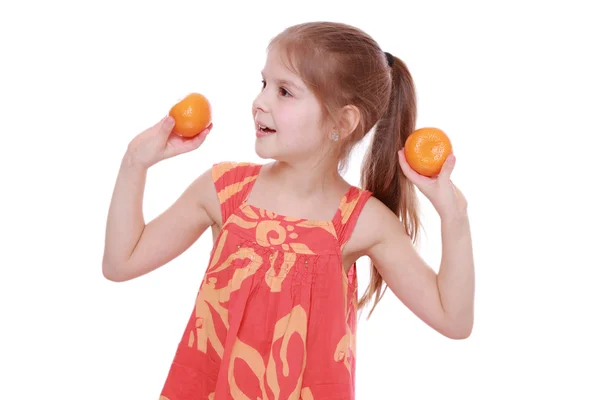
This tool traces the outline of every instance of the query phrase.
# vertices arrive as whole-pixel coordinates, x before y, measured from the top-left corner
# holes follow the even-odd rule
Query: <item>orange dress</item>
[[[224,223],[214,245],[206,272],[200,287],[193,311],[178,347],[162,390],[160,400],[225,399],[339,400],[354,399],[357,289],[355,264],[346,275],[342,266],[341,250],[349,238],[362,208],[371,193],[352,186],[342,199],[332,221],[314,221],[275,214],[247,203],[248,196],[262,165],[257,164],[224,162],[213,165],[212,172],[220,203]]]

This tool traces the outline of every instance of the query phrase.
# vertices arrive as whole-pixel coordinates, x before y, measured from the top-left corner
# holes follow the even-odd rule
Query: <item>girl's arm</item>
[[[196,149],[203,143],[212,128],[212,124],[194,138],[185,140],[172,133],[174,122],[173,118],[165,116],[162,120],[134,137],[129,144],[121,163],[108,212],[102,270],[105,277],[113,281],[126,281],[147,273],[165,264],[179,255],[194,243],[201,234],[216,221],[215,215],[220,215],[217,196],[210,169],[188,187],[175,203],[147,225],[143,216],[143,198],[148,168],[161,161]]]
[[[147,169],[134,162],[130,156],[125,155],[116,182],[109,210],[107,221],[102,269],[104,275],[107,279],[120,282],[130,280],[150,272],[164,265],[181,254],[193,244],[207,228],[215,223],[215,218],[220,218],[219,204],[210,169],[197,178],[167,210],[146,225],[144,220],[142,208]]]
[[[449,155],[438,176],[431,178],[419,175],[408,165],[402,149],[399,153],[399,162],[404,174],[432,203],[441,218],[442,255],[438,274],[425,263],[413,246],[410,238],[401,222],[393,212],[377,199],[370,198],[357,222],[358,237],[354,246],[359,249],[358,254],[368,255],[391,290],[420,318],[429,325],[447,337],[461,339],[469,336],[473,328],[474,312],[474,265],[470,227],[467,212],[467,202],[461,191],[452,183],[450,176],[456,161],[455,155]]]
[[[415,249],[401,222],[396,215],[377,199],[371,198],[365,206],[356,226],[357,240],[362,240],[364,244],[353,244],[364,249],[363,254],[369,256],[390,289],[413,313],[430,326],[445,336],[455,339],[462,339],[468,337],[472,331],[474,315],[474,264],[468,215],[459,213],[441,219],[442,241],[442,257],[438,274],[422,259]]]

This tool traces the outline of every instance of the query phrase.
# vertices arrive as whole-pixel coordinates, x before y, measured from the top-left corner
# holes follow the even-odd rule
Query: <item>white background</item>
[[[415,317],[389,291],[371,319],[362,318],[358,332],[357,399],[589,399],[600,399],[599,258],[600,224],[598,188],[600,89],[598,47],[600,27],[592,1],[447,2],[411,1],[381,2],[216,2],[174,0],[167,2],[3,2],[0,8],[1,217],[0,266],[0,397],[15,399],[157,399],[192,306],[209,256],[211,237],[206,233],[191,249],[165,267],[126,284],[104,280],[101,269],[106,217],[119,162],[130,139],[161,118],[174,102],[193,90],[206,94],[214,108],[214,131],[200,150],[163,162],[150,169],[144,206],[148,221],[169,206],[195,177],[218,160],[256,161],[250,104],[261,86],[261,72],[268,40],[289,25],[317,19],[352,23],[370,33],[385,49],[408,63],[418,91],[418,127],[437,126],[449,133],[458,159],[453,179],[469,199],[476,265],[476,322],[471,338],[455,342],[438,334]],[[418,251],[437,270],[440,258],[439,220],[429,203],[422,203],[426,234]],[[357,185],[364,145],[355,154],[346,178]],[[359,261],[361,294],[368,280],[368,260]]]

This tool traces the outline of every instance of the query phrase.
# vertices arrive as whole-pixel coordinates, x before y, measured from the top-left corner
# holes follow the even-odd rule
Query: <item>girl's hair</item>
[[[385,54],[374,39],[358,28],[344,24],[329,22],[310,22],[289,27],[271,40],[267,50],[275,49],[280,50],[289,68],[300,77],[316,96],[322,106],[324,115],[333,118],[338,110],[347,105],[354,105],[360,111],[360,120],[357,129],[341,141],[339,149],[339,169],[345,168],[352,150],[376,124],[369,149],[363,162],[361,174],[361,185],[400,217],[409,236],[416,243],[419,228],[418,205],[414,186],[402,173],[398,160],[398,151],[403,147],[408,135],[414,131],[416,120],[416,96],[412,78],[405,64],[395,56],[391,68]],[[357,305],[360,310],[375,296],[372,313],[384,294],[382,277],[372,263],[371,268],[371,278],[368,288]]]

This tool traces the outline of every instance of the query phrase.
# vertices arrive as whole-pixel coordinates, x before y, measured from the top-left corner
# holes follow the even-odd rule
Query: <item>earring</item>
[[[332,141],[336,142],[339,140],[339,136],[338,133],[334,132],[331,135],[331,140],[334,140]]]

